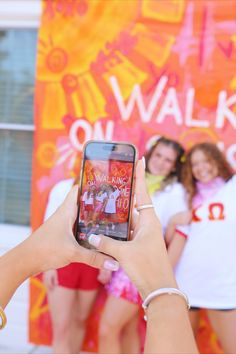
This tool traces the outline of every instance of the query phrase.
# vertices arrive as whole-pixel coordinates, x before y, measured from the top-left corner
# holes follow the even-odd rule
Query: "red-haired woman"
[[[192,309],[190,313],[191,321],[195,332],[198,324],[198,308],[204,308],[208,310],[209,318],[219,338],[225,353],[236,353],[236,338],[235,334],[236,322],[236,259],[235,255],[236,243],[236,176],[234,176],[230,166],[221,152],[216,145],[209,143],[202,143],[193,146],[187,155],[182,180],[188,194],[191,217],[191,221],[189,225],[178,227],[168,250],[172,263],[175,267],[177,281],[180,288],[188,295]]]

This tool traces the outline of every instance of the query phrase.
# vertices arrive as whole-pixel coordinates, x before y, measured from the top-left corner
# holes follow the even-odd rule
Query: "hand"
[[[171,241],[175,231],[176,226],[179,225],[186,225],[190,223],[191,222],[191,218],[192,216],[191,211],[184,211],[186,212],[181,212],[174,215],[171,219],[167,226],[165,234],[165,240],[167,245],[169,245]]]
[[[126,242],[117,241],[102,235],[90,235],[89,242],[100,251],[110,255],[119,261],[119,262],[138,289],[143,297],[147,296],[153,290],[160,287],[175,287],[176,283],[173,274],[168,258],[164,241],[163,239],[161,226],[153,208],[141,210],[136,221],[133,232],[134,240]],[[147,192],[145,177],[145,173],[142,161],[139,161],[136,169],[136,203],[138,206],[146,204],[151,204],[151,199]]]
[[[58,278],[57,271],[53,269],[51,270],[49,270],[43,273],[43,282],[46,287],[48,291],[53,291],[58,284]]]
[[[176,225],[185,225],[190,223],[191,221],[191,211],[183,211],[185,212],[180,212],[176,214],[171,218],[170,223],[172,223]]]
[[[74,186],[66,198],[64,202],[50,218],[27,239],[29,254],[36,258],[34,274],[43,271],[50,269],[56,269],[65,266],[72,262],[81,262],[97,268],[103,268],[111,270],[117,270],[119,266],[117,262],[109,256],[97,252],[93,250],[89,250],[79,245],[76,240],[73,234],[73,227],[77,214],[77,203],[78,187]]]
[[[112,272],[108,270],[102,269],[99,272],[98,276],[97,278],[100,283],[104,285],[108,283],[111,280]]]

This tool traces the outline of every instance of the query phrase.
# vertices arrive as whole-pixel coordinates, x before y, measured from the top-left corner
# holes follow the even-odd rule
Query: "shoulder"
[[[54,186],[51,190],[49,194],[49,196],[44,218],[45,220],[53,214],[56,210],[63,202],[66,196],[69,192],[73,185],[74,180],[72,179],[67,179],[69,180],[64,180],[57,183]]]
[[[61,194],[65,196],[70,190],[72,188],[74,181],[74,179],[66,179],[68,180],[63,180],[55,184],[50,193],[50,194],[54,194],[58,195]]]
[[[182,184],[178,182],[174,182],[174,183],[167,185],[164,190],[166,192],[178,195],[185,195],[186,192],[185,189]]]
[[[226,185],[231,185],[236,186],[236,175],[233,175],[226,183]]]
[[[236,175],[233,175],[224,185],[222,189],[223,193],[226,192],[227,194],[230,193],[235,193],[236,191]]]

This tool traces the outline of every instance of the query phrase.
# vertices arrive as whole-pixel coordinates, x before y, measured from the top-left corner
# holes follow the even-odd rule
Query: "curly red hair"
[[[189,204],[191,208],[193,198],[196,193],[196,180],[193,175],[192,170],[191,158],[194,152],[198,151],[202,151],[209,161],[216,165],[218,172],[218,176],[222,178],[226,181],[233,176],[233,171],[230,165],[227,161],[224,155],[215,144],[206,142],[200,143],[195,145],[187,152],[186,157],[186,161],[183,167],[181,177],[181,181],[185,188],[188,194],[189,198]]]

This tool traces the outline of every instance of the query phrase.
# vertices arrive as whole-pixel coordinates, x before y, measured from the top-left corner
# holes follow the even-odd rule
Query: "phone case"
[[[87,243],[86,236],[89,234],[85,232],[81,232],[79,237],[78,234],[78,225],[80,221],[79,217],[81,216],[82,210],[82,199],[83,195],[82,191],[83,185],[83,179],[86,173],[85,168],[85,157],[86,150],[91,143],[99,144],[104,147],[106,145],[118,145],[119,147],[126,146],[131,146],[134,151],[135,157],[134,162],[130,163],[129,169],[132,165],[132,172],[130,185],[132,189],[131,191],[131,195],[129,198],[128,221],[127,223],[119,223],[111,221],[111,228],[109,232],[105,231],[103,234],[116,239],[119,239],[118,234],[116,236],[116,228],[120,227],[124,224],[126,224],[127,230],[127,236],[126,240],[130,239],[130,233],[133,204],[134,202],[135,180],[135,167],[136,165],[138,152],[136,147],[132,144],[125,142],[107,141],[103,142],[95,140],[90,140],[84,145],[83,152],[80,174],[79,189],[77,202],[78,206],[78,213],[74,229],[75,235],[78,242],[82,245],[88,248],[92,247]],[[120,192],[118,186],[115,191],[110,190],[110,192],[106,191],[109,194],[117,197],[118,192]],[[106,205],[110,203],[109,205],[112,209],[116,203],[109,197]],[[107,160],[111,163],[117,164],[120,162],[122,166],[122,163],[118,160]],[[105,213],[107,217],[113,215],[117,216],[119,212],[115,213]],[[106,185],[114,189],[114,184]],[[89,213],[89,209],[87,204],[86,212]],[[80,240],[84,233],[84,240]],[[100,184],[98,189],[102,189],[101,184]],[[91,211],[91,215],[95,215],[95,213]],[[90,233],[98,233],[92,230]],[[92,160],[86,160],[88,163]],[[125,160],[124,160],[125,163],[130,162]],[[109,224],[109,219],[106,223]],[[100,160],[93,160],[97,162]],[[108,206],[106,206],[106,207],[108,211]],[[81,231],[82,227],[80,227],[80,231]],[[105,160],[104,164],[107,162]],[[100,194],[102,193],[100,190]],[[99,222],[101,222],[101,218]],[[112,229],[114,226],[114,230]]]

